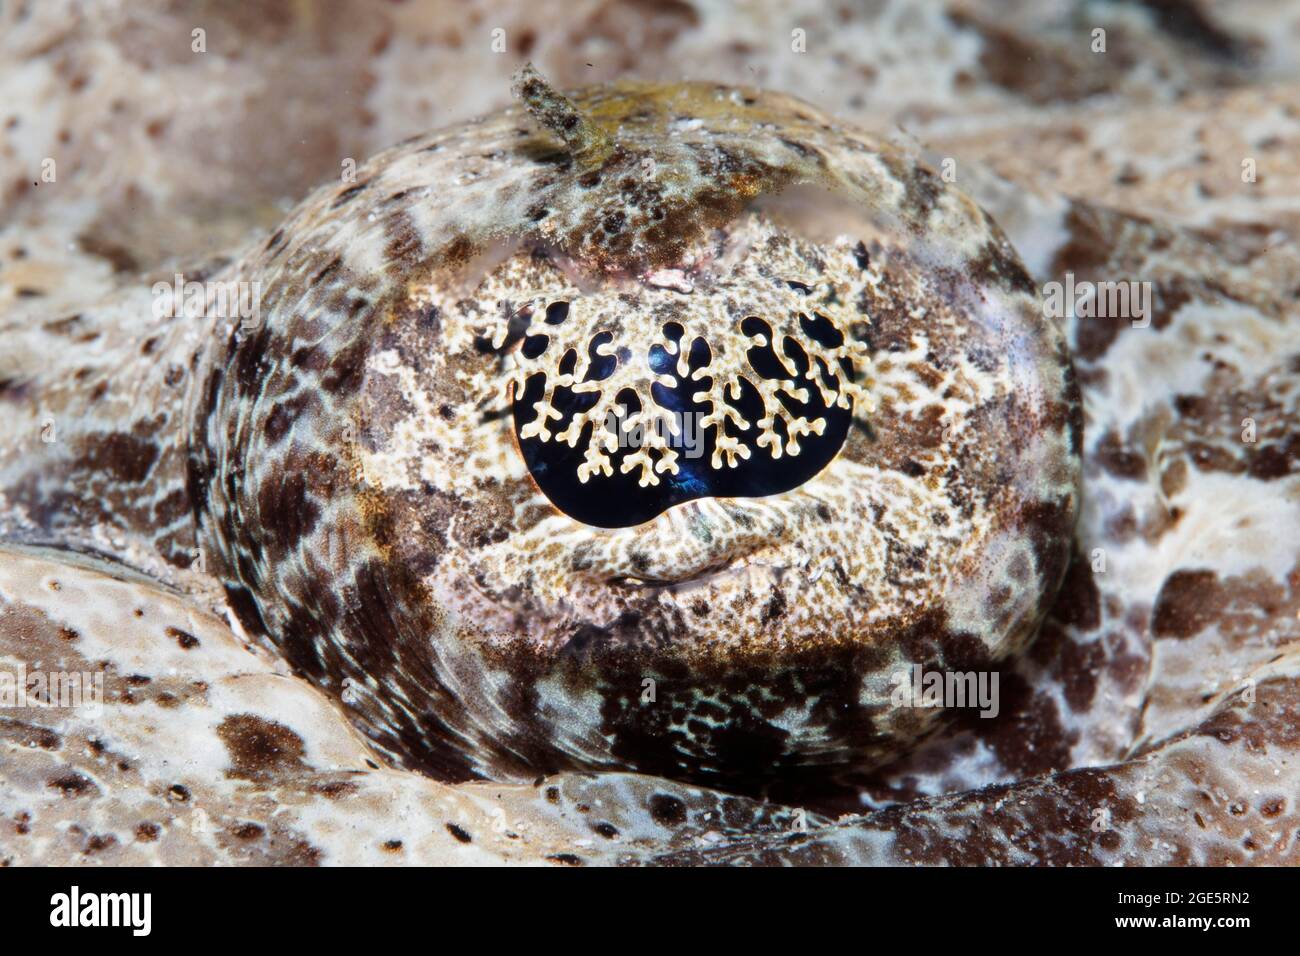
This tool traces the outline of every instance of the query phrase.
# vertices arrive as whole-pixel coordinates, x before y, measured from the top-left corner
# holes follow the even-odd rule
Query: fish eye
[[[514,363],[512,409],[515,436],[533,481],[558,509],[583,524],[606,528],[630,527],[651,520],[671,507],[700,498],[758,498],[796,489],[822,470],[841,449],[854,416],[869,407],[863,384],[870,361],[865,347],[845,335],[835,288],[860,276],[848,250],[819,250],[810,243],[776,242],[779,232],[756,216],[731,237],[750,251],[724,272],[694,277],[688,293],[640,283],[634,293],[588,293],[568,299],[539,298],[527,308],[528,325],[509,360]],[[719,300],[734,303],[729,310],[717,309]],[[773,278],[770,270],[799,278]]]
[[[193,492],[233,605],[249,630],[267,633],[299,671],[335,693],[372,740],[405,763],[451,779],[515,779],[566,768],[617,768],[758,791],[769,784],[868,770],[897,757],[939,724],[941,713],[898,703],[891,682],[912,667],[990,671],[1025,648],[1063,576],[1078,497],[1080,406],[1060,333],[1043,315],[1015,253],[977,207],[889,145],[766,93],[744,108],[767,117],[762,131],[713,85],[585,90],[572,99],[525,74],[524,107],[402,144],[361,168],[359,186],[323,190],[240,269],[262,286],[263,324],[233,331],[196,397],[190,464]]]

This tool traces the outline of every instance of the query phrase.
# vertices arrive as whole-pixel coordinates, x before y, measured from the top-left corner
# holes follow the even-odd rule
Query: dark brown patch
[[[282,440],[306,408],[317,406],[317,399],[309,393],[304,393],[276,404],[267,418],[264,430],[267,439],[272,445],[277,444]]]
[[[154,842],[160,837],[161,829],[159,825],[148,821],[139,824],[135,829],[135,834],[137,841],[146,843],[150,842]]]
[[[63,740],[60,734],[46,727],[5,717],[0,717],[0,739],[6,740],[22,747],[34,747],[49,751],[56,751],[62,747]]]
[[[1069,45],[1021,32],[1013,26],[961,9],[953,9],[947,15],[957,26],[976,31],[984,42],[979,58],[980,67],[991,82],[1035,104],[1071,103],[1107,91],[1127,67],[1131,58],[1124,53],[1118,35],[1113,36],[1107,56],[1101,58],[1089,53],[1086,44]]]
[[[169,626],[165,630],[166,635],[175,640],[182,649],[189,650],[199,646],[200,644],[199,640],[191,634],[183,630]]]
[[[1157,28],[1208,53],[1226,60],[1243,60],[1249,57],[1250,51],[1247,45],[1211,19],[1198,0],[1139,0],[1154,13],[1153,22]]]
[[[654,794],[649,801],[649,811],[653,819],[660,825],[667,828],[675,828],[685,823],[687,818],[687,811],[685,803],[678,797],[668,794]]]
[[[1003,766],[1020,778],[1060,770],[1070,766],[1070,739],[1063,728],[1057,703],[1050,696],[1039,694],[1018,674],[1002,670],[1000,677],[999,696],[1000,718],[992,721],[982,719],[974,709],[964,711],[958,721],[978,732],[997,755]]]
[[[1170,575],[1163,584],[1156,600],[1152,621],[1156,638],[1189,638],[1217,620],[1227,600],[1217,575],[1211,570],[1179,570]]]
[[[1087,557],[1076,550],[1073,556],[1052,611],[1053,617],[1085,634],[1095,629],[1101,624],[1101,610],[1100,593],[1095,580],[1094,573]]]
[[[1292,473],[1292,463],[1300,458],[1300,441],[1294,436],[1285,444],[1271,444],[1261,445],[1250,457],[1248,471],[1251,476],[1259,480],[1270,481],[1286,477]]]
[[[83,855],[92,855],[103,851],[117,845],[117,838],[111,834],[97,834],[89,837],[83,850]]]
[[[764,624],[769,623],[782,617],[785,613],[787,609],[787,603],[784,594],[779,590],[774,590],[771,597],[763,611],[762,620]]]
[[[47,787],[61,792],[64,797],[73,798],[99,793],[99,788],[94,782],[85,776],[74,771],[68,771],[47,781]]]
[[[309,788],[310,792],[319,794],[333,800],[341,799],[342,797],[351,795],[357,792],[357,785],[350,780],[338,780],[318,781],[312,783]]]
[[[331,205],[331,209],[338,209],[349,202],[368,187],[369,181],[350,186],[340,191],[336,196]]]
[[[114,273],[121,274],[138,271],[140,266],[137,260],[125,246],[94,234],[84,234],[78,237],[78,242],[82,250],[90,255],[104,258],[110,265]]]
[[[342,257],[336,256],[325,266],[318,271],[310,280],[310,285],[316,285],[329,278],[342,266]]]
[[[158,458],[159,450],[155,443],[124,431],[88,436],[84,441],[84,449],[75,466],[79,470],[90,472],[103,472],[126,484],[137,484],[145,482]]]
[[[251,634],[265,635],[269,632],[254,598],[247,588],[237,585],[226,583],[224,587],[227,602],[238,618],[242,627]]]
[[[321,385],[325,390],[337,395],[347,395],[355,392],[360,386],[364,376],[366,358],[369,346],[365,339],[359,339],[339,352],[330,363],[328,369],[321,379]]]
[[[1147,469],[1144,458],[1127,447],[1117,433],[1110,431],[1099,441],[1094,455],[1104,469],[1115,477],[1130,480],[1141,480],[1145,478]]]
[[[408,214],[404,212],[393,213],[387,220],[385,226],[388,241],[385,247],[385,254],[390,268],[405,270],[410,268],[424,256],[423,242],[417,229]]]
[[[283,555],[292,549],[315,528],[321,509],[308,493],[307,476],[302,471],[296,470],[287,474],[281,472],[270,474],[260,487],[258,497],[258,512],[267,545],[272,554]]]
[[[1009,292],[1033,294],[1036,290],[1035,284],[1007,241],[999,235],[994,239],[988,241],[968,265],[968,273],[978,284],[999,287]]]
[[[253,780],[264,780],[294,776],[310,769],[302,760],[306,748],[300,736],[285,725],[248,713],[226,717],[216,730],[231,758],[232,766],[227,775],[235,778]]]

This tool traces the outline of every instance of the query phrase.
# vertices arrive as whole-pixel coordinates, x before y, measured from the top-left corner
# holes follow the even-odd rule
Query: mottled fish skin
[[[1152,323],[1064,318],[1059,333],[1082,399],[1082,501],[1060,592],[1034,644],[1002,666],[1001,715],[994,721],[966,713],[888,767],[842,773],[833,792],[812,795],[800,780],[764,782],[765,798],[629,771],[596,752],[590,771],[562,770],[544,721],[520,747],[497,748],[491,726],[440,750],[377,700],[342,686],[342,677],[402,673],[393,661],[312,660],[309,646],[266,624],[253,593],[279,574],[286,584],[262,597],[269,617],[291,612],[305,580],[246,539],[222,502],[250,498],[240,449],[258,434],[221,435],[203,413],[247,396],[222,384],[246,354],[249,380],[278,388],[231,322],[154,318],[152,284],[179,270],[121,224],[208,191],[298,189],[305,179],[254,173],[256,156],[227,158],[233,179],[207,183],[177,148],[183,129],[99,158],[100,173],[60,170],[66,203],[45,241],[41,208],[5,194],[13,224],[0,226],[0,539],[0,667],[104,674],[104,712],[42,707],[0,714],[0,863],[1075,864],[1295,864],[1300,726],[1295,640],[1300,629],[1297,492],[1297,224],[1293,211],[1300,104],[1285,28],[1262,34],[1228,4],[1211,4],[1178,35],[1136,18],[1108,25],[1114,56],[1098,57],[1038,8],[1016,26],[975,4],[835,26],[796,11],[840,56],[772,57],[763,14],[731,26],[747,55],[717,45],[721,7],[699,1],[634,54],[648,76],[709,56],[716,75],[794,89],[846,119],[891,119],[876,98],[913,110],[935,168],[957,155],[958,183],[992,217],[964,220],[958,236],[1006,236],[1005,262],[1023,261],[1027,299],[1050,280],[1144,280],[1154,284]],[[278,244],[308,235],[336,245],[340,262],[374,260],[325,285],[334,314],[369,296],[362,316],[428,327],[433,291],[405,289],[407,275],[438,264],[418,203],[376,192],[327,186],[282,225],[265,192],[241,222],[265,228],[259,239],[205,218],[153,230],[176,241],[186,279],[275,278]],[[39,79],[61,15],[54,4],[2,31],[78,136],[115,115],[60,87],[119,49],[115,34],[99,36],[95,54]],[[529,205],[516,218],[586,235],[577,257],[612,275],[643,253],[602,230],[582,230],[583,205],[561,206],[536,221]],[[396,334],[361,366],[370,409],[390,428],[404,416],[388,352],[410,362],[412,341]],[[705,203],[635,268],[670,268],[723,213]],[[345,45],[323,54],[294,39],[341,77],[385,57],[364,24]],[[825,118],[833,130],[803,130],[774,166],[833,161],[844,123]],[[566,154],[559,140],[526,125],[539,150],[517,168],[523,196]],[[361,105],[348,101],[327,116],[300,108],[292,139],[317,143],[305,130],[360,127]],[[879,138],[850,134],[896,183],[923,165]],[[246,67],[270,76],[287,60],[275,43],[249,40]],[[111,71],[187,85],[168,63],[122,60]],[[365,452],[363,475],[393,478],[363,426],[345,437]],[[226,134],[263,107],[231,85]],[[436,133],[407,141],[360,168],[388,171]],[[324,563],[334,552],[286,545],[293,523],[266,547]],[[59,123],[32,123],[26,96],[15,99],[20,130],[53,137]],[[410,556],[411,537],[385,541],[362,521],[356,538]],[[469,195],[505,163],[487,154],[464,183]],[[518,278],[507,258],[478,273],[508,289]],[[568,87],[588,79],[568,59],[549,70]],[[572,20],[580,34],[619,14],[606,10]],[[1243,156],[1259,160],[1259,182],[1239,183]],[[115,206],[115,178],[145,187]],[[324,461],[298,475],[325,482],[337,466]],[[908,82],[911,58],[923,62],[933,83]],[[392,103],[392,71],[379,81],[378,101]],[[781,620],[798,613],[798,592],[787,592]],[[500,57],[482,68],[505,90]],[[138,163],[150,147],[177,165]],[[269,484],[269,511],[293,483]],[[300,268],[332,264],[303,248]],[[968,270],[982,289],[998,269]],[[381,109],[381,138],[401,110]],[[1130,43],[1146,51],[1140,65],[1123,54]],[[1152,62],[1163,79],[1147,103]],[[309,177],[329,175],[338,148]],[[953,124],[954,107],[983,121]],[[918,58],[879,55],[911,45]],[[617,47],[636,31],[609,30]]]
[[[723,835],[782,835],[797,819],[792,809],[631,774],[562,775],[532,784],[449,784],[385,766],[329,699],[295,676],[280,658],[235,636],[226,623],[182,596],[117,565],[52,551],[6,547],[0,554],[0,660],[9,672],[20,664],[67,673],[104,673],[102,711],[53,706],[0,717],[4,757],[3,863],[71,863],[306,865],[618,863],[645,860],[662,851],[685,850]]]
[[[190,493],[219,576],[245,629],[270,636],[297,670],[344,701],[369,737],[400,764],[446,778],[526,779],[567,768],[639,770],[748,790],[882,765],[936,726],[942,711],[893,705],[896,677],[913,669],[986,671],[1024,648],[1063,576],[1076,511],[1081,414],[1064,338],[1036,306],[1028,277],[993,222],[974,204],[894,148],[791,99],[753,90],[686,84],[596,88],[573,93],[576,109],[611,131],[604,155],[568,157],[517,108],[407,142],[358,168],[357,183],[321,189],[229,274],[262,288],[261,325],[230,330],[198,364],[190,422]],[[746,388],[820,389],[861,423],[826,467],[788,491],[763,497],[700,497],[626,527],[600,528],[565,515],[531,480],[515,440],[530,440],[516,404],[533,376],[545,376],[537,420],[562,431],[555,383],[584,382],[603,333],[614,369],[589,412],[599,425],[629,393],[647,410],[668,374],[635,357],[673,348],[673,374],[695,385],[718,438],[706,477],[737,466],[778,469],[801,455],[799,426],[824,430],[826,418],[793,418],[775,393],[762,395],[769,417],[788,416],[746,448],[721,429],[723,410],[751,434],[767,426],[726,403]],[[810,240],[761,205],[803,187],[860,233]],[[593,497],[646,493],[613,484],[610,460],[575,420],[564,429],[587,456],[569,482]],[[745,357],[769,341],[779,355],[796,346],[809,364],[807,377],[770,378]],[[665,269],[690,274],[693,291],[661,290],[638,277]],[[643,486],[680,467],[673,452],[641,460]],[[833,331],[835,346],[804,333],[813,315]],[[497,244],[499,265],[476,266]],[[686,359],[698,348],[710,357],[695,368]]]
[[[106,674],[102,714],[57,707],[0,721],[5,750],[6,863],[339,864],[891,864],[906,863],[1203,864],[1286,863],[1295,859],[1294,750],[1300,725],[1300,658],[1292,651],[1249,675],[1252,683],[1208,702],[1185,730],[1149,746],[1120,766],[1077,769],[841,819],[652,777],[624,773],[560,774],[530,784],[440,783],[423,774],[386,768],[330,700],[296,677],[272,654],[237,638],[225,623],[181,596],[118,566],[53,552],[9,547],[0,563],[0,658],[9,669],[22,662],[64,672],[94,671]]]

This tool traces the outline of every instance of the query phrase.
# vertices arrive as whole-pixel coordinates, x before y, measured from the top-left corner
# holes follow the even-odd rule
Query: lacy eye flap
[[[840,451],[855,413],[864,417],[872,404],[864,385],[870,362],[867,345],[850,337],[853,320],[841,306],[841,295],[855,299],[866,279],[849,248],[824,249],[782,235],[759,219],[731,238],[748,246],[742,260],[718,277],[703,269],[654,279],[673,286],[642,285],[633,292],[586,294],[562,287],[503,301],[514,306],[502,347],[513,345],[512,408],[516,433],[531,476],[556,507],[577,520],[604,528],[642,524],[681,502],[707,497],[761,497],[795,489],[822,470]]]

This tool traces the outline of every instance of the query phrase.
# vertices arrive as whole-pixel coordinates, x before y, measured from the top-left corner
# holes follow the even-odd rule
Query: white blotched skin
[[[1037,6],[1019,27],[980,9],[955,19],[905,18],[890,5],[873,21],[831,27],[817,12],[755,7],[742,21],[699,3],[696,25],[670,18],[638,35],[636,12],[581,8],[559,30],[537,27],[533,56],[562,86],[610,77],[636,63],[644,76],[710,61],[712,77],[782,87],[867,126],[903,117],[936,163],[955,156],[958,181],[1005,229],[1035,279],[1136,279],[1155,283],[1154,321],[1144,330],[1087,318],[1063,321],[1085,398],[1084,501],[1065,589],[1035,647],[1004,677],[997,721],[966,720],[863,784],[855,811],[841,819],[634,774],[559,775],[535,785],[446,784],[387,766],[327,699],[241,630],[206,568],[192,565],[193,527],[168,494],[184,484],[184,455],[170,450],[189,373],[183,360],[202,343],[199,325],[151,320],[151,282],[171,279],[173,252],[186,273],[281,219],[273,201],[336,173],[336,155],[364,155],[429,124],[415,83],[446,68],[446,50],[378,17],[326,56],[296,22],[283,38],[300,56],[251,33],[243,67],[214,84],[189,64],[129,56],[129,11],[65,45],[92,82],[74,89],[46,52],[65,18],[50,4],[2,31],[21,69],[0,76],[20,124],[4,128],[3,157],[26,173],[58,155],[59,182],[3,197],[10,224],[0,229],[0,531],[8,541],[44,541],[96,550],[144,574],[8,545],[0,557],[0,667],[105,673],[104,712],[40,708],[0,712],[0,802],[6,862],[853,862],[1295,863],[1298,717],[1295,454],[1297,321],[1294,191],[1300,106],[1286,24],[1235,4],[1207,4],[1222,33],[1175,40],[1141,17],[1107,24],[1112,51],[1141,42],[1144,65],[1085,55],[1057,12]],[[429,87],[440,106],[466,90],[500,99],[518,59],[478,55],[467,38],[455,69]],[[305,77],[314,69],[375,77],[367,107],[380,119],[364,134],[360,100],[314,107]],[[109,102],[118,97],[141,130],[151,109],[172,117],[171,126],[123,145]],[[616,56],[580,55],[564,31],[644,39]],[[1062,70],[1047,76],[1000,70],[1010,37]],[[768,54],[788,15],[808,24],[809,54]],[[500,13],[512,42],[542,14],[532,4]],[[259,129],[267,151],[214,156],[211,142],[256,142]],[[246,92],[296,69],[280,102]],[[183,108],[201,88],[219,99],[200,117]],[[753,51],[720,54],[724,32]],[[1242,182],[1242,159],[1256,160],[1257,182]],[[1150,58],[1167,78],[1150,93]],[[114,145],[95,160],[97,129]],[[93,440],[127,430],[139,440]]]

